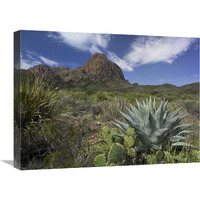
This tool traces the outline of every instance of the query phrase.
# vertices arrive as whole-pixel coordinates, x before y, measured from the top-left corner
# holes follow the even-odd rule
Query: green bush
[[[189,113],[194,116],[198,118],[199,118],[199,102],[197,101],[187,100],[183,102],[183,104],[188,113]]]
[[[146,156],[146,164],[158,164],[175,163],[187,163],[200,162],[200,151],[192,149],[183,149],[180,151],[176,151],[176,149],[171,148],[171,150],[161,151],[160,150],[154,153],[155,154],[150,154]]]
[[[97,99],[97,101],[103,101],[108,100],[108,99],[107,95],[103,92],[98,92],[96,97]]]
[[[96,94],[96,91],[92,90],[89,90],[85,91],[85,95],[86,94],[89,96]]]

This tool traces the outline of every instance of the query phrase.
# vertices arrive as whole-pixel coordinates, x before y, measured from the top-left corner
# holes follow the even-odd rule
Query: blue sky
[[[38,64],[45,64],[52,67],[59,66],[69,67],[71,69],[82,66],[86,61],[90,59],[93,53],[98,52],[106,54],[108,59],[118,64],[123,71],[125,78],[129,80],[130,83],[137,83],[141,85],[155,85],[167,83],[179,86],[199,81],[199,39],[194,38],[172,37],[143,36],[133,35],[102,34],[82,33],[49,32],[47,31],[21,31],[21,68],[27,69]]]

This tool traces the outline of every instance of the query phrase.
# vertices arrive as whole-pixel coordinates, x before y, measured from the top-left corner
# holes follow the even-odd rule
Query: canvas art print
[[[14,164],[17,168],[26,170],[31,169],[40,169],[118,166],[200,162],[199,136],[199,38],[149,36],[108,34],[80,33],[40,31],[16,31],[14,35]]]

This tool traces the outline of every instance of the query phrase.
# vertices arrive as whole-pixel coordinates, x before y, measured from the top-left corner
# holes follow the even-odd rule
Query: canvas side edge
[[[20,31],[16,31],[15,33],[14,31],[14,92],[14,125],[13,123],[14,127],[14,167],[18,169],[21,169],[21,130],[20,123],[21,125],[20,106],[20,84],[21,80],[20,69]]]

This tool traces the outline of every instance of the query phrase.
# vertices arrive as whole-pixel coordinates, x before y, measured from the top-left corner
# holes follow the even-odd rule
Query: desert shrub
[[[56,148],[47,156],[46,161],[46,166],[48,166],[48,168],[59,168],[80,167],[93,166],[93,161],[94,157],[92,149],[90,147],[90,136],[87,124],[88,124],[88,117],[80,119],[80,121],[77,119],[73,119],[69,116],[66,117],[63,117],[59,118],[59,123],[57,123],[55,131],[51,140],[51,144]]]
[[[50,135],[50,130],[45,127],[44,123],[39,122],[36,127],[34,124],[28,125],[27,124],[26,129],[21,129],[21,143],[20,147],[21,151],[20,150],[21,160],[21,168],[24,169],[29,169],[31,168],[31,164],[41,160],[52,151],[51,140],[49,140],[48,135]],[[41,167],[44,168],[44,167],[45,166]]]
[[[61,95],[59,91],[56,91],[51,88],[46,80],[45,79],[36,77],[30,76],[25,75],[21,77],[20,86],[20,91],[15,91],[15,98],[16,96],[15,102],[14,119],[17,127],[20,127],[25,128],[25,126],[31,123],[36,123],[41,120],[49,119],[56,115],[58,111],[57,109]]]
[[[125,107],[129,105],[129,101],[122,99],[115,98],[114,100],[113,98],[113,100],[102,104],[100,115],[101,113],[104,117],[106,121],[107,120],[109,121],[114,119],[115,118],[121,118],[122,120],[121,114],[120,116],[119,110],[125,111]]]
[[[151,93],[151,95],[158,95],[160,93],[156,90],[153,90]]]
[[[88,123],[85,118],[80,121],[69,116],[61,116],[63,115],[55,117],[51,122],[41,123],[36,126],[29,127],[22,132],[21,155],[21,165],[22,169],[32,169],[61,168],[80,167],[93,166],[94,155],[92,150],[90,147],[90,139],[89,130],[87,125]]]
[[[183,103],[184,108],[188,111],[187,112],[196,117],[199,118],[199,102],[198,101],[190,100],[185,100]]]
[[[116,95],[112,92],[110,92],[107,94],[111,97],[114,97]]]
[[[103,101],[108,100],[108,97],[105,92],[98,92],[96,97],[97,99],[97,101]]]
[[[84,92],[86,95],[90,96],[96,94],[96,91],[92,90],[88,90]]]
[[[19,90],[15,90],[15,97],[14,101],[15,106],[14,113],[15,135],[15,151],[20,144],[20,151],[16,154],[20,155],[20,159],[17,159],[20,164],[21,168],[29,168],[29,165],[36,162],[36,160],[42,159],[48,154],[52,151],[52,146],[50,138],[46,136],[51,134],[51,130],[54,125],[54,118],[60,111],[60,102],[62,95],[62,91],[58,91],[56,88],[55,90],[52,83],[52,85],[43,78],[36,77],[30,74],[22,74],[20,82],[15,84],[19,84]]]

